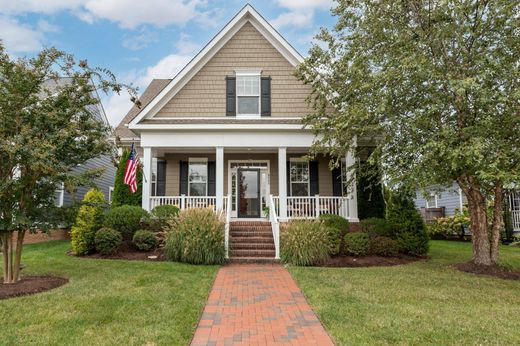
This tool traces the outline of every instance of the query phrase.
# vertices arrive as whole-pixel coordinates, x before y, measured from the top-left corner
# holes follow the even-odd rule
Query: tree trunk
[[[471,185],[465,189],[465,190],[468,201],[468,205],[470,216],[470,222],[472,234],[473,254],[473,262],[477,265],[483,265],[488,266],[492,264],[490,240],[488,233],[486,199],[482,194],[478,185]]]
[[[3,232],[1,233],[2,241],[2,245],[3,265],[3,283],[7,283],[8,274],[9,262],[9,255],[10,255],[8,247],[8,232]]]
[[[493,264],[497,264],[499,256],[500,232],[504,226],[503,203],[504,205],[504,193],[503,188],[501,184],[497,183],[494,189],[494,200],[493,221],[492,225],[490,238],[491,246],[490,252],[491,260]]]
[[[3,280],[4,284],[8,284],[13,283],[12,278],[13,271],[12,258],[12,236],[14,232],[10,231],[5,232],[3,241],[4,245],[3,253],[4,263],[4,271]]]
[[[15,255],[13,272],[13,276],[12,278],[13,282],[18,282],[20,279],[20,273],[21,259],[23,247],[23,242],[26,231],[24,230],[19,230],[17,233],[17,238]]]

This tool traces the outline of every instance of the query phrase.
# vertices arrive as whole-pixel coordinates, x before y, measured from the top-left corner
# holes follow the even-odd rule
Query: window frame
[[[112,204],[113,195],[114,191],[114,187],[113,186],[109,186],[108,191],[108,204]]]
[[[187,188],[187,194],[188,196],[192,196],[191,194],[191,190],[190,186],[192,182],[190,178],[190,165],[193,164],[204,164],[206,168],[206,172],[204,184],[205,184],[205,194],[202,196],[193,196],[196,197],[201,197],[208,196],[208,186],[209,181],[208,158],[189,158],[188,161],[188,167]],[[197,184],[201,184],[203,182],[194,182]]]
[[[235,107],[236,111],[236,118],[260,118],[261,116],[261,71],[235,71],[235,81],[236,85],[235,89],[236,93]],[[258,95],[250,94],[246,94],[240,95],[238,85],[239,79],[243,77],[253,77],[257,78],[258,86]],[[240,114],[239,112],[239,108],[238,106],[240,97],[258,97],[258,113]]]
[[[301,158],[290,158],[289,163],[289,185],[290,196],[293,197],[306,197],[304,196],[294,196],[293,191],[293,183],[302,184],[307,183],[307,197],[311,196],[310,195],[310,169],[309,160],[308,160]],[[307,171],[307,181],[293,181],[292,172],[292,167],[293,163],[306,163]]]

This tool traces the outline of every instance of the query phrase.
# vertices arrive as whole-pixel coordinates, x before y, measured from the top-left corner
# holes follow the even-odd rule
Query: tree
[[[19,277],[24,235],[28,231],[51,227],[52,221],[50,216],[54,210],[54,191],[71,175],[71,169],[84,162],[107,152],[110,146],[107,140],[109,129],[91,113],[91,107],[98,104],[97,90],[120,92],[124,88],[133,95],[131,100],[135,101],[135,90],[117,82],[113,74],[105,69],[89,67],[86,61],[77,62],[71,55],[52,48],[43,50],[33,58],[10,59],[0,42],[0,234],[3,250],[3,283],[16,283]],[[17,235],[15,248],[13,241],[15,230]]]
[[[118,167],[115,178],[114,187],[112,202],[112,206],[130,205],[134,205],[141,206],[142,194],[142,171],[140,167],[138,168],[137,173],[137,179],[138,187],[136,193],[131,193],[129,185],[124,184],[124,174],[128,158],[130,154],[129,150],[125,149],[122,154],[119,162]]]
[[[500,230],[503,226],[503,210],[504,189],[519,182],[520,168],[520,100],[519,80],[520,32],[518,28],[520,5],[519,0],[470,0],[462,1],[426,0],[382,1],[359,0],[341,0],[333,10],[338,21],[332,30],[323,29],[317,37],[322,43],[312,46],[309,56],[299,68],[296,74],[314,90],[309,100],[313,110],[304,120],[319,135],[313,146],[313,153],[328,149],[334,157],[341,157],[356,146],[356,141],[369,141],[376,146],[371,157],[381,163],[384,174],[391,185],[399,184],[422,189],[429,185],[458,183],[468,200],[473,236],[473,262],[478,265],[492,265],[498,262]],[[488,200],[494,207],[489,228],[486,210]]]
[[[357,184],[357,194],[358,208],[359,212],[358,216],[360,220],[371,218],[385,218],[385,202],[383,194],[383,190],[381,173],[377,163],[372,163],[367,161],[365,162],[361,162],[356,172]]]

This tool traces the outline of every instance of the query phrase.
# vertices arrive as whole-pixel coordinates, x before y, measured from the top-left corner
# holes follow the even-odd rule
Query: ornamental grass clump
[[[208,208],[202,209],[190,209],[182,210],[176,218],[169,220],[166,229],[166,241],[164,249],[166,256],[169,260],[194,264],[222,264],[225,260],[225,245],[224,241],[225,223],[221,215],[214,213],[212,209]]]
[[[323,222],[319,221],[303,220],[293,220],[288,223],[282,228],[281,237],[281,258],[283,262],[300,266],[308,266],[318,264],[329,258],[330,246],[328,235],[328,229]]]

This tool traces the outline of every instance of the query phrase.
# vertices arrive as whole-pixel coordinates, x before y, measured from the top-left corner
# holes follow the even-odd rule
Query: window
[[[208,168],[207,159],[202,159],[198,158],[189,160],[188,179],[188,196],[207,196],[207,188]]]
[[[290,186],[291,196],[309,196],[309,185],[310,181],[309,174],[309,165],[308,161],[301,159],[291,159],[290,164]]]
[[[434,193],[430,193],[429,198],[426,199],[426,208],[438,208],[438,200],[440,197],[440,196]]]
[[[236,78],[237,102],[237,116],[260,116],[260,73],[237,73]]]

